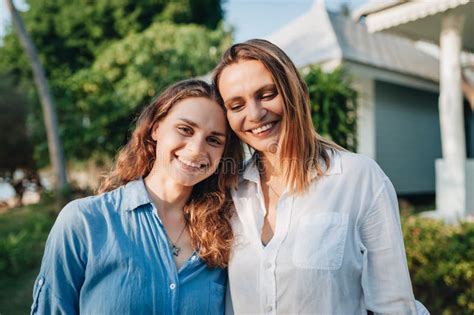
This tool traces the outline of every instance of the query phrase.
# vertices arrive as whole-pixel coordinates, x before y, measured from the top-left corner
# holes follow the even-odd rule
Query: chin
[[[185,187],[192,187],[198,183],[200,182],[198,181],[190,181],[186,180],[176,179],[175,182],[179,185]]]
[[[212,175],[212,174],[213,173],[204,175],[202,174],[194,176],[187,174],[177,173],[179,174],[174,173],[173,176],[174,181],[180,185],[186,187],[191,187],[203,181]]]
[[[249,145],[255,150],[264,153],[268,152],[269,153],[275,153],[278,145],[278,140],[276,139],[267,139],[264,141],[260,141],[252,143],[248,142]]]

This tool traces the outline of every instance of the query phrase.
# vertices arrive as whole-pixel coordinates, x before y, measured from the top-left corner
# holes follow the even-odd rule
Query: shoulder
[[[383,181],[387,179],[387,177],[383,171],[377,163],[371,158],[361,154],[344,151],[339,151],[335,154],[339,155],[342,171],[342,173],[349,176],[358,177],[360,176],[365,177],[371,177],[374,179],[383,180]]]
[[[347,193],[365,198],[365,200],[371,200],[382,190],[392,186],[390,181],[381,168],[374,160],[361,154],[344,151],[336,151],[331,157],[331,163],[330,170],[335,170],[327,176],[324,179],[334,187],[338,187]]]
[[[88,225],[93,221],[101,221],[117,212],[120,208],[121,199],[123,186],[109,192],[106,192],[99,195],[76,199],[68,203],[60,212],[57,218],[55,225],[66,226],[73,228],[84,228],[84,226]]]

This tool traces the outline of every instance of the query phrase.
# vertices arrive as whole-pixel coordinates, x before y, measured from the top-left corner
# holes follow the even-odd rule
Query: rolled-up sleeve
[[[79,313],[79,294],[84,280],[86,261],[86,246],[83,219],[74,201],[65,207],[60,213],[52,229],[48,238],[39,274],[35,282],[33,290],[33,303],[31,309],[31,314],[75,314]]]
[[[363,256],[362,285],[366,308],[377,314],[412,314],[425,315],[430,313],[420,303],[415,301],[412,289],[406,258],[400,221],[398,204],[395,191],[389,179],[385,178],[371,205],[361,221],[360,227],[361,249]]]

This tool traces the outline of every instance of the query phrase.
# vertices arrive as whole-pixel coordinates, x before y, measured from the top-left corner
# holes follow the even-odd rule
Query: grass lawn
[[[47,236],[54,221],[53,202],[44,198],[46,200],[36,205],[32,205],[10,209],[6,212],[0,214],[0,271],[1,275],[0,282],[0,314],[28,314],[32,301],[32,293],[33,283],[37,275]]]
[[[39,265],[38,267],[27,271],[19,275],[15,276],[2,277],[0,280],[0,314],[29,314],[32,301],[32,292],[33,284],[38,273]]]

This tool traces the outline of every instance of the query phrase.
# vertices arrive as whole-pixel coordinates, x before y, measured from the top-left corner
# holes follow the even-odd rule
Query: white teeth
[[[201,166],[201,165],[188,160],[184,159],[180,157],[177,157],[180,162],[188,166],[196,168],[200,168]]]
[[[270,124],[267,124],[261,127],[250,130],[255,134],[258,134],[270,129],[273,125],[273,123],[268,123]]]

